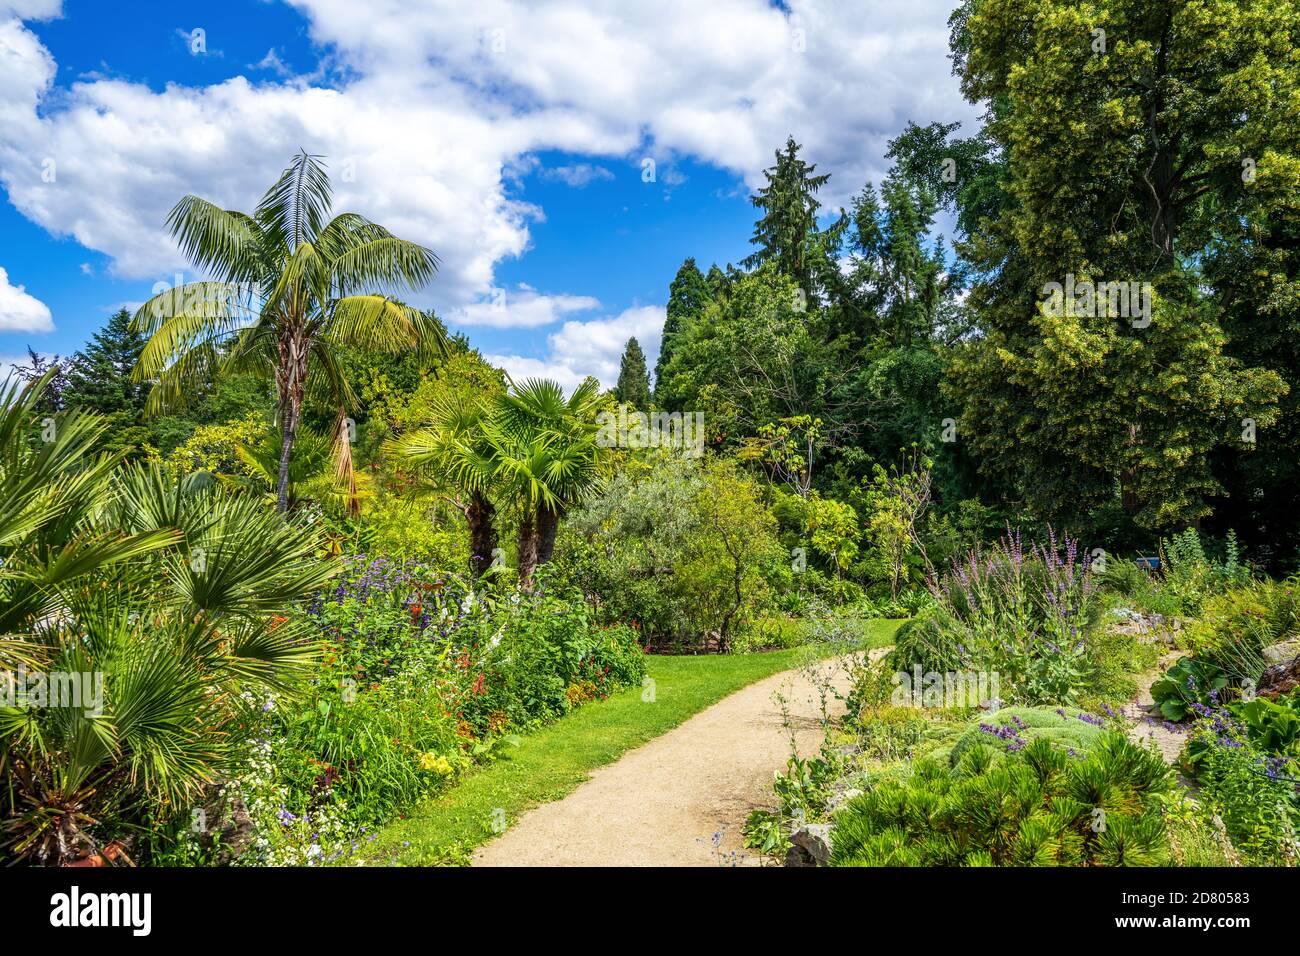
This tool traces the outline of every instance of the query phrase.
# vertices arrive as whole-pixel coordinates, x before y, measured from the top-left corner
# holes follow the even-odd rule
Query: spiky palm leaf
[[[25,671],[52,687],[61,674],[83,693],[79,698],[0,708],[1,844],[12,856],[47,863],[65,862],[95,848],[88,829],[107,812],[181,807],[227,767],[237,741],[235,704],[244,688],[279,687],[315,653],[305,634],[267,612],[285,607],[319,587],[335,569],[317,558],[319,542],[312,530],[286,522],[251,495],[237,495],[195,476],[175,480],[154,464],[115,471],[116,459],[91,457],[102,424],[92,416],[69,412],[44,423],[33,414],[43,381],[20,395],[11,388],[0,395],[0,524],[0,664]]]
[[[439,260],[431,250],[397,237],[356,213],[343,213],[327,220],[332,198],[329,176],[319,158],[301,151],[262,198],[253,215],[220,208],[193,195],[181,199],[167,217],[168,228],[195,267],[217,278],[165,291],[146,302],[135,315],[132,326],[150,337],[134,372],[136,379],[155,383],[147,406],[151,412],[182,404],[214,377],[254,369],[275,372],[284,457],[276,482],[278,510],[288,509],[288,469],[305,396],[312,396],[345,414],[356,402],[333,358],[339,347],[396,352],[411,351],[434,358],[446,355],[447,343],[439,323],[387,294],[402,290],[418,291],[436,275]],[[340,439],[337,448],[342,462],[347,450]]]

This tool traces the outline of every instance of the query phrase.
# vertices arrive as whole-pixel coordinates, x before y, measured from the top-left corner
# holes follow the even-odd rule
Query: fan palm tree
[[[252,214],[223,209],[194,195],[186,196],[170,211],[167,226],[196,268],[214,277],[163,292],[147,301],[133,317],[133,328],[150,336],[133,376],[156,382],[146,406],[152,412],[180,403],[217,374],[253,371],[274,375],[278,398],[277,417],[282,437],[276,489],[278,511],[287,512],[290,462],[306,399],[324,402],[337,413],[336,442],[341,462],[351,462],[346,413],[356,402],[338,364],[339,347],[398,352],[414,350],[432,359],[446,355],[446,337],[437,321],[389,295],[399,289],[418,290],[435,276],[439,260],[430,249],[402,239],[356,213],[343,213],[327,220],[333,192],[320,159],[301,151],[264,196]]]
[[[211,482],[171,477],[155,465],[123,468],[118,457],[92,453],[107,424],[95,414],[75,411],[39,418],[40,381],[21,393],[7,387],[0,395],[0,664],[13,697],[0,706],[0,856],[51,864],[68,863],[98,850],[91,826],[113,816],[180,810],[233,764],[239,741],[240,693],[281,686],[313,653],[301,626],[270,615],[323,585],[335,568],[318,557],[316,532],[282,518],[254,496],[231,493]],[[19,696],[35,687],[44,687],[39,700]],[[73,697],[54,699],[56,685]]]
[[[567,399],[557,382],[530,378],[498,398],[494,417],[495,433],[506,439],[497,443],[500,470],[504,478],[514,479],[515,496],[523,513],[520,535],[531,534],[530,553],[535,548],[537,565],[551,561],[560,522],[566,512],[590,496],[601,483],[603,458],[596,441],[595,413],[600,403],[598,382],[587,378]],[[521,578],[525,578],[523,552],[521,548]]]
[[[600,482],[602,460],[596,440],[595,409],[598,402],[598,384],[590,380],[581,384],[567,400],[559,384],[545,380],[527,380],[506,392],[470,404],[451,397],[436,406],[431,426],[396,440],[394,450],[413,464],[427,466],[464,494],[462,509],[469,524],[473,570],[479,575],[489,565],[496,542],[494,519],[499,510],[513,509],[519,518],[518,547],[519,581],[527,586],[537,565],[551,560],[559,522],[566,510],[585,499]]]
[[[412,464],[426,468],[465,517],[469,531],[471,573],[477,579],[491,567],[498,545],[495,504],[492,499],[496,483],[493,450],[484,430],[489,408],[487,401],[467,399],[451,392],[435,402],[429,426],[395,440],[391,444],[392,450]]]

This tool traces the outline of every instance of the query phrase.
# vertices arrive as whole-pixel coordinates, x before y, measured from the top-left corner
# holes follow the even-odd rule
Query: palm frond
[[[259,276],[260,243],[264,240],[258,222],[241,212],[222,209],[214,204],[189,194],[179,201],[167,216],[166,225],[182,251],[197,268],[227,281],[254,282]]]
[[[314,239],[322,229],[332,201],[332,188],[324,166],[319,157],[308,154],[304,150],[298,154],[260,201],[255,216],[270,238],[279,245],[285,245],[291,254],[300,243]]]

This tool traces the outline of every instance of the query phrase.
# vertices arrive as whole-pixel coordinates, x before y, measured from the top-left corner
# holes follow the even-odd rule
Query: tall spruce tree
[[[648,409],[650,405],[651,393],[647,366],[644,354],[636,338],[632,337],[628,341],[621,360],[620,372],[614,393],[617,400],[642,410]]]
[[[698,314],[711,297],[708,283],[696,264],[694,258],[686,258],[670,285],[659,355],[655,367],[656,400],[660,399],[658,392],[675,347],[675,340],[687,319]]]
[[[763,172],[767,181],[750,200],[762,213],[750,242],[759,248],[741,263],[751,269],[772,261],[783,274],[793,278],[801,289],[810,292],[813,285],[812,255],[817,233],[817,211],[821,206],[814,196],[829,179],[829,174],[813,175],[817,166],[804,162],[798,155],[800,147],[790,136],[783,151],[776,151],[776,164]]]
[[[93,409],[106,417],[111,425],[105,436],[105,445],[112,450],[125,450],[139,446],[150,438],[150,430],[144,423],[144,412],[149,384],[131,380],[131,373],[144,347],[146,339],[141,333],[132,329],[130,313],[123,309],[112,316],[101,330],[95,333],[86,348],[76,353],[69,362],[64,400],[66,405]]]

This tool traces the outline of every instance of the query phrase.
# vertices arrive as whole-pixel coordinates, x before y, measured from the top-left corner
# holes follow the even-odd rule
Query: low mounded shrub
[[[1074,757],[1043,736],[1010,753],[988,746],[973,746],[953,767],[944,761],[922,759],[908,779],[885,779],[856,798],[837,814],[831,864],[840,866],[1155,865],[1168,860],[1168,841],[1160,805],[1174,786],[1171,770],[1158,755],[1135,744],[1120,732],[1101,734],[1088,752]]]
[[[973,746],[986,745],[1013,753],[1037,740],[1045,740],[1072,755],[1085,752],[1094,745],[1102,733],[1102,719],[1076,709],[1012,707],[1002,709],[976,721],[965,731],[952,748],[949,761],[954,767]]]

